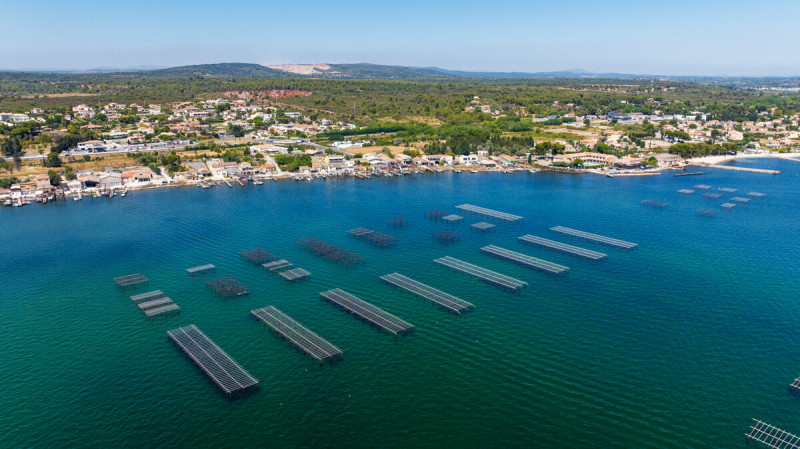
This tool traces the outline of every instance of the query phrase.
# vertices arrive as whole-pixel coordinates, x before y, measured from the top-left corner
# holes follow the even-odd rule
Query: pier
[[[306,237],[295,241],[295,244],[305,248],[322,257],[338,263],[340,262],[346,265],[364,263],[364,258],[361,256],[343,249],[314,237]]]
[[[322,298],[340,307],[353,315],[358,317],[394,335],[400,334],[404,335],[413,331],[414,326],[407,322],[341,289],[338,288],[319,293]]]
[[[348,233],[358,238],[366,241],[376,246],[383,247],[389,246],[395,244],[396,238],[373,230],[361,227],[349,230]]]
[[[281,272],[279,275],[289,282],[292,282],[302,280],[308,278],[311,274],[310,272],[302,268],[296,268]]]
[[[669,205],[669,203],[651,200],[642,200],[640,204],[651,207],[661,209]]]
[[[777,170],[763,169],[725,165],[705,165],[708,167],[722,169],[748,172],[766,174],[770,174],[774,175],[782,173]]]
[[[515,215],[468,204],[463,204],[454,207],[457,209],[481,216],[492,218],[509,223],[515,223],[524,219],[522,216]]]
[[[551,249],[565,253],[589,259],[595,261],[599,261],[607,257],[606,254],[578,247],[528,234],[520,237],[519,240],[526,243]]]
[[[216,267],[212,264],[209,264],[190,268],[186,270],[189,276],[193,277],[199,275],[207,274],[208,273],[215,272]]]
[[[557,264],[503,248],[491,245],[480,248],[482,252],[492,255],[501,259],[507,260],[527,267],[547,272],[553,274],[563,274],[569,271],[568,267]]]
[[[433,238],[441,242],[447,243],[451,243],[460,240],[460,234],[454,232],[448,231],[439,231],[433,234]]]
[[[270,327],[272,331],[282,338],[290,341],[301,351],[311,356],[316,359],[321,363],[325,361],[332,363],[343,358],[343,354],[341,350],[312,331],[303,326],[299,323],[273,306],[272,306],[251,311],[251,315],[256,319],[260,320]]]
[[[381,279],[384,282],[406,290],[412,293],[427,299],[456,314],[460,314],[474,309],[474,305],[468,302],[422,283],[395,272],[382,276]]]
[[[490,223],[484,222],[479,222],[471,225],[472,228],[479,230],[482,232],[493,231],[496,227],[496,225]]]
[[[277,259],[276,256],[266,251],[261,248],[254,248],[252,249],[244,250],[239,252],[240,256],[248,260],[253,264],[258,265]]]
[[[204,373],[210,379],[231,399],[234,395],[258,388],[258,381],[246,371],[199,329],[194,324],[187,326],[167,331],[169,339],[194,362]]]
[[[285,268],[291,267],[293,264],[283,259],[278,260],[262,264],[264,268],[269,270],[272,272]]]
[[[148,285],[149,283],[148,279],[140,273],[136,273],[138,274],[134,274],[113,278],[118,287],[124,290],[129,287],[134,288],[138,287],[140,285]]]
[[[638,244],[590,233],[561,226],[555,226],[550,230],[557,232],[588,240],[594,241],[600,243],[611,246],[614,246],[626,249],[635,249],[638,245]]]
[[[750,425],[751,430],[746,436],[750,439],[760,442],[770,447],[777,449],[800,449],[800,437],[797,436],[771,425],[753,418],[754,423]]]
[[[233,296],[242,296],[250,293],[247,287],[230,277],[224,277],[226,278],[217,279],[213,281],[206,282],[206,285],[222,297],[226,299]]]
[[[448,256],[433,260],[434,262],[478,278],[483,281],[515,292],[528,285],[526,282],[471,264]]]

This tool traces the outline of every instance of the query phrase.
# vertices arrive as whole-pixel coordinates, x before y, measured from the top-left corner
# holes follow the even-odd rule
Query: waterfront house
[[[657,153],[653,156],[658,162],[658,167],[675,167],[680,166],[683,162],[683,158],[679,155],[667,153]]]

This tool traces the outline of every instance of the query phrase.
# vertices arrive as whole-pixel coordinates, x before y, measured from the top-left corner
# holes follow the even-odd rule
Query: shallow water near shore
[[[708,168],[703,176],[619,178],[538,173],[445,173],[370,180],[346,179],[306,182],[266,182],[261,186],[166,189],[133,192],[127,196],[1,209],[0,264],[4,280],[0,285],[0,447],[393,447],[611,447],[666,448],[743,446],[752,417],[800,434],[800,396],[789,393],[788,385],[800,372],[798,289],[800,162],[772,159],[735,161],[742,166],[782,170],[775,176]],[[194,323],[260,381],[260,391],[231,403],[167,339],[166,330]],[[344,350],[344,361],[322,367],[249,317],[250,310],[273,305]],[[416,325],[414,334],[394,338],[320,300],[319,292],[340,287]],[[475,311],[455,317],[419,297],[379,282],[379,276],[395,271],[474,303]],[[481,233],[468,226],[484,219],[469,216],[458,226],[425,220],[425,211],[439,209],[452,213],[463,202],[524,216],[522,224],[498,224],[494,232]],[[516,295],[433,263],[433,259],[448,255],[526,281],[530,286]],[[311,272],[311,278],[292,285],[239,257],[238,251],[258,246]],[[568,274],[556,277],[487,256],[478,250],[489,243],[571,267]],[[366,264],[347,267],[324,260],[294,245],[295,238],[314,236],[364,256]],[[182,308],[179,316],[149,320],[131,303],[130,295],[159,288]],[[595,263],[518,242],[523,234],[533,234],[606,253],[608,259]],[[628,251],[563,236],[548,229],[560,225],[639,243],[637,250]],[[225,301],[204,286],[204,281],[230,275],[249,287],[251,294]],[[347,235],[346,230],[362,226],[397,237],[397,245],[380,249]],[[740,189],[717,200],[675,193],[698,184]],[[150,279],[150,286],[121,292],[112,278],[140,271]],[[767,193],[728,212],[718,207],[726,200],[753,191]],[[215,274],[189,278],[184,269],[209,263],[218,266]],[[440,229],[461,233],[461,241],[444,245],[431,238]],[[640,205],[646,199],[671,203],[661,210]],[[700,207],[718,210],[713,219],[694,214]],[[392,228],[388,219],[408,217],[407,226]]]

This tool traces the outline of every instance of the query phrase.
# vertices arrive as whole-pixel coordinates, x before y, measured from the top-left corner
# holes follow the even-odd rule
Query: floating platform
[[[766,195],[766,194],[758,192],[748,192],[746,195],[750,197],[761,198],[765,197]]]
[[[227,299],[228,297],[245,295],[250,293],[247,287],[230,277],[224,277],[226,278],[217,279],[213,281],[206,282],[206,285],[222,297]]]
[[[277,259],[276,256],[266,251],[261,248],[254,248],[252,249],[244,250],[239,252],[240,256],[247,259],[252,263],[258,265]]]
[[[703,194],[704,197],[710,199],[718,199],[722,197],[722,195],[718,193],[707,193]]]
[[[364,263],[364,258],[361,256],[343,249],[314,237],[306,237],[295,241],[296,244],[309,250],[318,255],[327,259],[338,263],[340,262],[347,265],[352,264]]]
[[[274,261],[262,264],[263,267],[271,271],[279,270],[285,268],[291,267],[293,264],[283,259]]]
[[[213,272],[215,272],[216,267],[210,264],[199,266],[191,268],[186,270],[189,276],[194,276],[201,275]]]
[[[669,203],[651,200],[642,200],[640,204],[651,207],[661,209],[669,205]]]
[[[553,274],[563,274],[569,271],[568,267],[557,264],[503,248],[491,245],[480,248],[483,252],[505,260],[517,263],[526,267],[544,271]]]
[[[448,256],[433,260],[436,263],[476,277],[483,281],[515,292],[529,285],[525,282],[472,264]]]
[[[504,222],[513,223],[523,220],[523,217],[511,214],[468,204],[463,204],[454,207],[457,209],[477,215],[496,219]]]
[[[695,193],[695,191],[690,189],[682,189],[678,190],[678,192],[679,194],[688,195]]]
[[[374,232],[373,230],[361,227],[349,230],[347,232],[354,236],[361,236],[370,233]]]
[[[188,326],[167,331],[169,339],[190,358],[229,398],[247,391],[258,388],[258,381],[239,365],[226,353],[193,324]]]
[[[146,302],[166,297],[166,295],[160,290],[157,290],[133,296],[130,297],[134,303],[138,304],[142,302]]]
[[[790,389],[796,391],[800,391],[800,376],[798,376],[798,377],[794,379],[792,383],[790,385]]]
[[[148,280],[145,276],[140,273],[133,274],[114,278],[115,283],[123,290],[129,287],[135,288],[142,284],[146,285],[150,284]]]
[[[408,219],[401,217],[397,217],[388,220],[388,224],[391,226],[399,227],[400,226],[404,226],[408,223]]]
[[[444,221],[450,224],[453,224],[458,223],[464,220],[464,217],[459,215],[453,214],[451,214],[440,218]]]
[[[697,184],[699,185],[695,185],[694,188],[704,190],[708,190],[712,187],[711,186],[702,184]]]
[[[748,203],[750,200],[750,198],[740,197],[732,197],[731,200],[732,201],[739,203]]]
[[[496,225],[490,223],[484,222],[479,222],[471,225],[472,228],[479,230],[483,232],[489,231],[493,231],[496,227]]]
[[[723,203],[720,207],[727,210],[731,210],[735,208],[736,204],[730,203]]]
[[[395,272],[381,276],[381,280],[387,283],[403,289],[434,302],[444,308],[457,314],[472,310],[474,309],[474,305],[461,299]]]
[[[131,296],[132,300],[147,317],[152,317],[160,315],[167,316],[180,313],[180,307],[176,304],[160,290],[156,290],[138,295]]]
[[[460,240],[460,234],[454,232],[448,231],[439,231],[433,234],[433,238],[441,242],[450,243]]]
[[[289,282],[292,282],[302,280],[308,278],[311,274],[310,272],[302,268],[296,268],[281,272],[279,275]]]
[[[361,227],[349,230],[347,232],[354,236],[377,246],[382,247],[393,245],[397,238],[373,230]]]
[[[445,216],[445,212],[438,210],[432,210],[434,211],[429,211],[425,212],[425,214],[426,218],[434,220],[438,220]]]
[[[717,213],[715,210],[709,209],[699,209],[695,211],[695,214],[707,217],[715,217]]]
[[[606,245],[618,247],[626,249],[635,249],[638,245],[638,244],[590,233],[561,226],[556,226],[551,229],[552,231],[604,244]]]
[[[719,188],[718,190],[723,192],[730,193],[734,193],[738,191],[738,189],[730,188]]]
[[[608,256],[606,254],[578,247],[528,234],[520,237],[519,238],[522,242],[544,247],[562,252],[596,261],[600,261]]]
[[[746,436],[751,439],[758,441],[770,447],[777,449],[800,449],[800,437],[787,432],[772,425],[768,424],[753,418],[754,424],[750,425],[751,429]]]
[[[328,361],[332,363],[343,358],[343,354],[341,350],[312,331],[303,326],[299,323],[273,306],[272,306],[251,311],[251,315],[255,318],[262,321],[271,328],[271,330],[283,338],[293,343],[297,348],[321,362]]]
[[[386,331],[395,335],[400,334],[405,334],[413,331],[414,326],[407,322],[341,289],[338,288],[319,293],[322,298],[342,308],[352,314]]]

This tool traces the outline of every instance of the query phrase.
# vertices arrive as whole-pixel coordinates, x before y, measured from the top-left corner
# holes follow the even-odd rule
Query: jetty
[[[433,238],[441,242],[447,243],[451,243],[460,240],[460,234],[454,232],[448,231],[439,231],[433,234]]]
[[[276,256],[266,251],[261,248],[251,248],[253,249],[244,250],[239,252],[240,256],[248,260],[253,264],[258,265],[277,259]]]
[[[651,200],[642,200],[640,204],[651,207],[661,209],[669,205],[669,203]]]
[[[779,428],[756,419],[753,419],[754,423],[750,427],[750,432],[746,434],[747,438],[760,442],[772,448],[779,449],[800,449],[800,437],[785,431]]]
[[[410,333],[414,330],[414,326],[407,322],[341,289],[338,288],[319,293],[322,298],[341,308],[355,316],[369,323],[394,335]]]
[[[250,293],[247,287],[230,277],[224,277],[226,278],[217,279],[213,281],[206,282],[206,285],[213,290],[219,295],[226,299],[233,296],[242,296]]]
[[[124,290],[129,287],[134,288],[138,287],[140,285],[148,285],[149,283],[148,279],[140,273],[134,274],[113,278],[118,287]]]
[[[338,247],[314,237],[307,237],[296,240],[295,244],[307,249],[324,258],[339,263],[343,263],[346,265],[364,263],[364,258],[361,256]]]
[[[503,212],[485,208],[469,204],[464,204],[455,206],[456,209],[474,214],[480,216],[496,219],[508,223],[515,223],[524,220],[522,216],[515,215]]]
[[[394,244],[397,238],[366,228],[361,227],[346,231],[353,236],[366,241],[376,246],[383,247],[389,246]]]
[[[691,176],[707,174],[707,172],[703,172],[701,171],[699,172],[692,172],[676,174],[672,175],[675,177]]]
[[[519,240],[525,243],[547,248],[573,255],[586,258],[595,261],[599,261],[607,257],[606,254],[578,247],[528,234],[520,237]]]
[[[278,260],[262,264],[264,268],[269,270],[272,272],[285,268],[291,267],[293,264],[283,259]]]
[[[466,301],[417,281],[396,272],[381,276],[381,280],[384,282],[406,290],[412,293],[429,300],[448,310],[460,315],[461,313],[475,309],[474,305]]]
[[[210,273],[215,271],[216,267],[212,264],[205,265],[199,266],[186,269],[188,275],[193,277],[199,275]]]
[[[484,222],[479,222],[471,225],[470,226],[475,229],[479,230],[482,232],[492,231],[496,229],[496,225],[490,223]]]
[[[146,316],[151,318],[158,315],[167,316],[180,313],[180,307],[176,304],[160,290],[150,292],[132,296],[131,299]]]
[[[561,274],[569,272],[569,268],[565,266],[557,264],[503,248],[492,245],[481,247],[481,251],[501,259],[513,262],[529,268],[535,269],[553,274]]]
[[[287,270],[278,274],[282,277],[287,281],[292,282],[302,280],[308,278],[311,274],[310,272],[302,268],[295,268],[293,269]]]
[[[256,319],[265,323],[271,330],[282,338],[291,342],[302,352],[311,356],[316,359],[321,363],[325,361],[332,363],[337,360],[343,359],[343,354],[340,349],[296,321],[273,306],[272,306],[251,311],[251,315]]]
[[[476,277],[485,282],[516,292],[528,285],[528,283],[466,262],[449,256],[447,256],[434,260],[434,262],[444,266],[467,274]]]
[[[769,174],[775,175],[781,173],[780,171],[776,170],[745,167],[734,166],[728,165],[705,165],[709,167],[730,170],[756,173]]]
[[[234,395],[258,388],[258,381],[246,371],[198,328],[193,324],[187,326],[167,331],[169,339],[203,371],[228,397],[232,399]]]
[[[638,244],[590,233],[561,226],[555,226],[550,230],[560,233],[565,234],[584,239],[593,241],[607,245],[614,246],[626,249],[635,249],[638,245]]]

